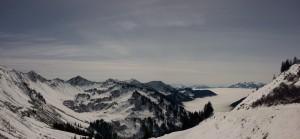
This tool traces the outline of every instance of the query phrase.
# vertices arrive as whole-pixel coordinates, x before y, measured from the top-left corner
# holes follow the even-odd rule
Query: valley
[[[184,102],[185,109],[192,112],[201,110],[205,104],[209,101],[213,104],[213,109],[214,107],[215,112],[228,112],[232,110],[233,109],[230,105],[234,102],[242,98],[247,97],[250,93],[254,91],[255,89],[234,88],[233,88],[210,88],[207,90],[211,90],[211,91],[216,93],[218,95],[210,97],[198,98],[192,101]]]

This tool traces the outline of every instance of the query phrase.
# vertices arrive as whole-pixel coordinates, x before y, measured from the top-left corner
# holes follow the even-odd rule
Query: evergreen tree
[[[292,60],[290,59],[285,60],[287,61],[282,62],[281,67],[281,72],[285,72],[286,71],[294,64]]]
[[[210,117],[214,110],[210,101],[204,106],[204,113],[203,111],[204,115],[204,118],[206,118]]]
[[[293,64],[297,64],[298,60],[298,58],[296,57],[294,57],[293,62]]]
[[[61,123],[55,122],[57,123],[53,123],[52,127],[55,129],[56,129],[68,132],[74,133],[85,136],[92,136],[92,133],[78,128],[69,123]]]
[[[91,128],[98,132],[97,133],[95,136],[96,139],[113,139],[117,138],[117,134],[115,133],[113,128],[111,124],[107,122],[106,122],[102,119],[100,120],[96,120],[95,122],[91,122],[90,124],[90,128]]]

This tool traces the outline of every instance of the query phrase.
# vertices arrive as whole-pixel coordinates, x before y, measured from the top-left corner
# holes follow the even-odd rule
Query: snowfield
[[[6,137],[10,139],[15,139],[24,138],[24,136],[29,139],[40,139],[44,138],[55,139],[68,139],[73,138],[76,136],[77,138],[82,137],[82,136],[74,134],[75,133],[66,132],[52,129],[51,127],[44,123],[38,121],[32,117],[28,117],[19,115],[17,115],[11,111],[6,107],[5,106],[0,104],[0,112],[1,110],[0,117],[0,138],[2,139],[1,135]]]
[[[263,139],[267,138],[272,139],[299,139],[300,135],[300,117],[299,119],[300,111],[300,105],[297,104],[283,106],[263,108],[247,110],[243,110],[228,112],[218,112],[212,117],[202,122],[197,126],[193,128],[183,131],[168,134],[159,138],[160,139],[197,139],[201,138],[206,139]]]
[[[212,89],[207,89],[205,90],[210,90],[216,93],[218,95],[210,97],[198,98],[192,101],[186,102],[184,102],[185,109],[192,112],[202,110],[205,104],[209,101],[211,102],[216,113],[217,112],[227,112],[232,110],[232,107],[230,107],[230,104],[243,98],[247,96],[256,89],[252,89],[234,88],[210,88]]]

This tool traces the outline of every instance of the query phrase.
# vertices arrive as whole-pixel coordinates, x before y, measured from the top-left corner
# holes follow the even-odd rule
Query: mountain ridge
[[[52,129],[52,125],[62,125],[66,124],[77,125],[81,125],[81,129],[90,129],[96,126],[92,123],[97,123],[102,120],[112,126],[108,129],[115,131],[118,136],[124,138],[143,138],[146,130],[160,131],[154,133],[150,136],[159,136],[172,131],[185,129],[193,125],[191,124],[186,124],[192,114],[184,109],[181,101],[192,100],[196,97],[182,93],[168,85],[160,81],[156,82],[159,88],[170,87],[168,93],[163,90],[156,90],[155,87],[150,87],[142,83],[136,86],[137,80],[132,84],[125,81],[120,81],[113,79],[109,79],[103,82],[92,82],[80,76],[74,77],[67,81],[62,80],[58,78],[49,80],[34,72],[22,73],[8,68],[0,67],[0,107],[4,113],[9,116],[0,116],[0,125],[1,129],[0,134],[10,138],[42,138],[45,136],[52,138],[67,138],[74,137],[74,133],[67,133]],[[14,124],[1,124],[1,121],[18,121]],[[205,93],[202,97],[209,96]],[[40,124],[44,128],[38,128]],[[106,134],[96,131],[103,135]],[[153,122],[152,126],[148,125]],[[12,131],[10,127],[14,128]],[[202,93],[201,91],[196,93]]]

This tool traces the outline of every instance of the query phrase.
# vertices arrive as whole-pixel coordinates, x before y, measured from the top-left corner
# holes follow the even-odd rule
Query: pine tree
[[[293,62],[293,64],[297,64],[298,60],[298,58],[296,57],[294,57]]]
[[[287,61],[282,62],[281,67],[281,72],[285,72],[286,71],[294,64],[292,60],[290,59],[285,60]],[[297,58],[296,59],[297,61]]]
[[[208,118],[208,117],[212,115],[210,114],[212,114],[214,110],[210,101],[204,106],[204,118]]]

